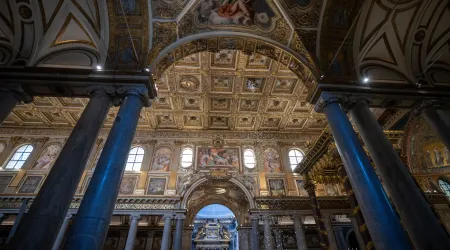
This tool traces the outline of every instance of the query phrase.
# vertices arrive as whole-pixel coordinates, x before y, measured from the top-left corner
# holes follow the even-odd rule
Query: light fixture
[[[149,68],[145,68],[146,73],[147,72],[150,72],[150,69]]]
[[[369,78],[367,77],[366,76],[363,80],[363,83],[368,83],[369,82]]]
[[[98,70],[102,70],[102,66],[101,65],[97,65],[96,68]]]

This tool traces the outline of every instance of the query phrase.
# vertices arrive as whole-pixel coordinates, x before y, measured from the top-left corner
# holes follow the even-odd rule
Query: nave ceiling
[[[52,0],[20,1],[16,0],[0,2],[0,66],[96,68],[100,64],[107,70],[139,70],[150,69],[159,87],[159,95],[153,107],[142,112],[139,129],[184,130],[202,130],[206,129],[256,131],[308,131],[321,130],[326,127],[323,116],[314,113],[309,102],[317,100],[309,97],[319,82],[346,84],[359,86],[416,88],[426,86],[445,86],[448,79],[448,39],[449,7],[445,1],[338,0],[334,1],[308,0],[282,0],[250,1],[238,8],[238,13],[228,13],[226,4],[210,0],[158,0],[146,1],[124,0]],[[5,126],[57,127],[73,127],[87,100],[64,98],[36,98],[32,104],[19,106],[6,122]],[[261,91],[247,91],[245,86],[249,79],[261,81]],[[117,108],[113,108],[105,126],[112,123]],[[182,83],[197,85],[197,89],[182,89]],[[370,77],[370,83],[360,83],[364,77]],[[425,84],[416,85],[419,80]]]

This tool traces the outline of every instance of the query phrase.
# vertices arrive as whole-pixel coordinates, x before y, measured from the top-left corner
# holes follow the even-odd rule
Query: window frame
[[[179,164],[182,169],[187,169],[193,166],[194,162],[194,149],[191,147],[184,147],[181,149],[180,158]],[[185,150],[186,151],[189,150],[191,151],[191,154],[190,161],[184,161],[183,157],[185,154]],[[184,165],[184,163],[188,163],[190,165]],[[187,156],[189,156],[189,154],[185,155]]]
[[[249,169],[255,169],[257,165],[256,159],[256,155],[254,150],[250,148],[248,148],[243,151],[243,156],[244,166]],[[249,167],[246,162],[246,152],[251,152],[252,156],[251,156],[253,161],[254,162],[249,164],[253,164],[253,167]],[[248,157],[250,157],[249,155]]]
[[[294,170],[297,165],[303,161],[305,155],[302,150],[301,150],[298,148],[290,148],[288,151],[288,155],[289,163],[291,170]],[[295,159],[295,162],[297,162],[293,164],[292,160],[290,159]],[[295,156],[291,156],[291,152],[294,152],[294,155]],[[295,152],[299,152],[300,154],[301,155],[297,155]],[[299,159],[298,161],[299,157],[301,157],[300,160]]]
[[[141,170],[146,152],[145,153],[145,148],[139,145],[138,145],[131,148],[127,157],[127,159],[125,167],[125,171],[128,172],[137,172],[141,171]],[[136,161],[136,159],[138,156],[142,156],[142,160],[140,161]],[[130,153],[135,149],[137,149],[136,153],[134,154]],[[132,161],[130,161],[130,156],[134,156],[134,160]],[[137,170],[136,168],[136,164],[139,164],[139,168]],[[139,149],[142,149],[143,153],[139,153]],[[131,165],[132,163],[131,169],[128,167],[130,163]]]
[[[439,178],[437,182],[438,185],[441,190],[445,195],[448,198],[446,199],[450,199],[450,184],[447,180],[440,178]],[[440,184],[443,183],[443,185]]]
[[[35,148],[33,144],[23,144],[19,146],[18,146],[11,155],[5,165],[3,169],[8,170],[14,170],[18,171],[19,170],[24,166],[26,162],[29,158],[33,152]],[[8,167],[13,160],[15,162],[13,166],[12,167]],[[22,159],[24,154],[28,154],[24,160]],[[20,156],[15,159],[16,154],[20,154]],[[21,165],[18,167],[16,167],[19,162],[21,162]],[[27,150],[30,146],[31,148],[31,149],[28,153]],[[23,147],[23,151],[21,152],[18,151],[22,149]]]

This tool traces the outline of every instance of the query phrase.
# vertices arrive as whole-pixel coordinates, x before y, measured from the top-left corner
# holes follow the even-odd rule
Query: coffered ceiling
[[[237,50],[221,50],[216,53],[204,52],[193,54],[182,59],[167,69],[157,82],[158,96],[150,108],[145,108],[141,114],[138,129],[175,130],[230,130],[253,131],[315,131],[322,130],[327,126],[325,117],[314,112],[311,105],[306,102],[307,90],[301,79],[280,63],[262,55],[256,54],[247,55]],[[24,127],[72,127],[76,123],[88,100],[79,98],[58,98],[36,97],[31,104],[18,106],[5,122],[3,126]],[[113,107],[105,122],[106,127],[112,126],[118,108]]]

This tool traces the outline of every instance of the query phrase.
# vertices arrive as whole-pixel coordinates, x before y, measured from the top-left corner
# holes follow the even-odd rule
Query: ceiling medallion
[[[184,77],[183,75],[180,81],[180,87],[185,90],[189,91],[193,91],[197,89],[199,85],[199,82],[197,78],[193,76],[189,75],[185,75]]]
[[[246,84],[246,88],[249,90],[253,92],[257,91],[256,90],[261,88],[261,82],[257,80],[259,79],[253,78],[248,78]]]

